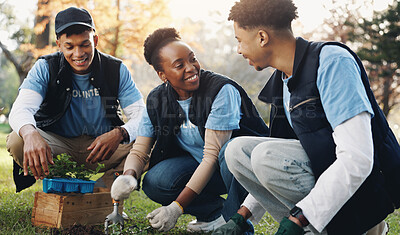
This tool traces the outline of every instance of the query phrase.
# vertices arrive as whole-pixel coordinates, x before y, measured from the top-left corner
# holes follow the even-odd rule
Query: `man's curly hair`
[[[238,24],[242,28],[253,28],[263,26],[278,30],[283,29],[291,29],[291,21],[297,18],[297,8],[291,0],[240,0],[240,2],[236,2],[234,6],[231,8],[228,20],[232,20]]]
[[[144,56],[148,64],[152,65],[155,70],[157,71],[161,71],[162,69],[160,63],[160,58],[161,60],[159,53],[161,48],[162,48],[170,42],[173,41],[177,41],[181,39],[179,35],[179,34],[175,28],[159,28],[147,37],[144,43]]]

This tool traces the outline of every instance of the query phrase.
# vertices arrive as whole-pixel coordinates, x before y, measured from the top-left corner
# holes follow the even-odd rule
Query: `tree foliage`
[[[359,44],[358,54],[366,66],[373,91],[385,114],[388,115],[391,109],[400,102],[400,71],[399,67],[400,63],[400,0],[396,0],[385,10],[381,12],[374,12],[372,20],[363,20],[354,25],[354,29],[349,34],[350,40]]]
[[[10,62],[3,57],[1,57],[0,60],[1,67],[0,68],[0,109],[3,108],[5,109],[0,112],[0,114],[4,113],[8,113],[10,109],[12,104],[14,101],[16,96],[16,92],[18,88],[19,82],[18,77],[13,68]]]
[[[7,2],[2,2],[0,5],[0,30],[5,32],[6,31],[11,34],[10,40],[14,41],[14,42],[18,47],[24,44],[32,43],[32,35],[31,31],[27,25],[19,25],[11,5],[7,4]],[[16,71],[20,78],[20,82],[24,78],[32,65],[32,61],[33,57],[31,51],[27,50],[20,50],[10,51],[5,44],[0,41],[0,47],[3,53],[4,57],[12,63],[15,67]]]
[[[316,29],[321,31],[319,33],[322,40],[333,41],[338,41],[344,43],[348,43],[349,35],[354,29],[354,25],[364,18],[366,12],[371,12],[373,8],[373,0],[350,0],[346,1],[334,0],[328,0],[323,3],[324,8],[328,10],[329,14],[324,20],[323,26]]]
[[[117,57],[126,59],[132,56],[141,54],[142,50],[143,41],[147,34],[154,29],[157,25],[170,19],[166,0],[95,0],[47,0],[48,4],[40,10],[37,14],[42,16],[47,15],[52,23],[57,12],[71,6],[81,7],[87,9],[91,14],[94,20],[97,34],[99,35],[99,43],[98,48],[103,52]],[[35,32],[38,33],[43,29],[46,22],[35,25]]]
[[[386,116],[400,100],[400,91],[398,87],[399,73],[398,67],[399,63],[398,54],[400,53],[399,36],[399,0],[395,0],[388,8],[380,12],[373,11],[373,0],[352,0],[346,1],[332,0],[328,0],[323,2],[323,6],[329,12],[322,25],[309,34],[304,36],[316,40],[335,41],[339,41],[348,45],[356,52],[362,60],[369,76],[371,87],[378,102],[381,106]]]
[[[12,62],[16,69],[20,77],[21,82],[25,78],[35,59],[42,55],[56,51],[54,28],[54,18],[58,12],[68,7],[73,6],[82,7],[88,9],[91,13],[94,19],[96,27],[96,31],[100,38],[98,48],[104,52],[123,59],[129,59],[133,56],[141,55],[143,41],[146,35],[160,23],[169,19],[169,13],[167,10],[166,0],[148,0],[146,1],[137,0],[39,0],[36,13],[34,31],[22,26],[11,38],[18,46],[18,50],[10,51],[0,40],[0,47],[8,60]],[[16,26],[15,17],[11,7],[5,3],[1,3],[1,15],[0,20],[4,28]]]

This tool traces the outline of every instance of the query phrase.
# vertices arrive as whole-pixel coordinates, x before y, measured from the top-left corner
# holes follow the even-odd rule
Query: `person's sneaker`
[[[388,234],[389,230],[389,225],[386,221],[385,224],[385,226],[383,230],[382,235],[384,235]]]
[[[221,216],[214,220],[209,222],[203,222],[195,220],[191,221],[187,226],[187,231],[192,232],[210,232],[225,224],[226,224],[226,222],[223,217],[222,214]]]

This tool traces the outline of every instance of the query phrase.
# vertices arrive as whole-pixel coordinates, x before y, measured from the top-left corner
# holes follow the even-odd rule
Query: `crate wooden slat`
[[[55,228],[65,228],[77,223],[77,224],[88,225],[100,224],[104,223],[105,217],[113,211],[113,206],[110,194],[109,192],[103,192],[84,194],[77,194],[73,193],[69,194],[56,194],[40,192],[35,192],[34,206],[32,212],[32,224],[35,226],[43,226]],[[119,206],[119,212],[122,213],[123,208],[122,201]]]

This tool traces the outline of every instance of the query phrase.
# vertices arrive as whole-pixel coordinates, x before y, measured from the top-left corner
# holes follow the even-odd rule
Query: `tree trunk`
[[[384,80],[383,86],[382,101],[382,105],[383,105],[382,109],[385,116],[386,117],[387,117],[390,111],[390,107],[389,103],[390,97],[390,92],[391,94],[390,87],[392,82],[392,78],[390,77],[385,77]]]
[[[115,29],[114,39],[113,43],[111,47],[112,47],[110,54],[110,55],[115,56],[116,56],[119,43],[119,36],[121,24],[120,21],[120,2],[121,1],[117,0],[116,3],[117,10],[116,21],[119,22],[116,28]]]
[[[44,30],[40,33],[36,35],[36,40],[35,42],[36,48],[41,49],[45,47],[50,44],[50,26],[49,22],[50,20],[50,16],[48,15],[40,14],[36,14],[35,23],[36,24],[45,24]],[[49,0],[39,0],[37,5],[38,7],[38,12],[39,12],[49,4]]]

